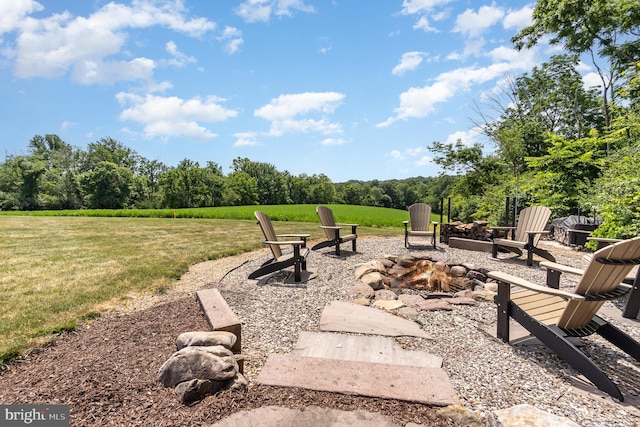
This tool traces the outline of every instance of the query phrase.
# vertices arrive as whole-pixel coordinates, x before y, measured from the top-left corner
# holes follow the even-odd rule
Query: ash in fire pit
[[[450,264],[427,256],[408,254],[410,255],[396,256],[390,255],[383,258],[367,262],[356,269],[356,277],[376,290],[384,288],[395,289],[413,289],[434,292],[456,292],[464,290],[474,290],[475,286],[484,284],[487,279],[486,273],[489,271],[467,264]]]

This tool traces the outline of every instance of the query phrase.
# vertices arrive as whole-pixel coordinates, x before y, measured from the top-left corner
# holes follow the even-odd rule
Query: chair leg
[[[640,361],[640,344],[628,335],[616,327],[596,316],[595,320],[603,324],[597,329],[597,333],[608,341],[638,361]]]
[[[301,280],[301,265],[300,248],[298,245],[294,245],[294,257],[295,261],[294,266],[294,276],[295,282],[300,282]]]
[[[515,304],[511,304],[511,316],[556,354],[574,368],[590,380],[597,388],[621,401],[625,400],[618,388],[600,368],[590,359],[576,347],[568,341],[560,329],[549,327],[541,323],[536,320]]]
[[[497,258],[498,246],[497,244],[493,243],[492,244],[492,256],[493,258]]]
[[[498,282],[498,294],[493,298],[497,306],[497,326],[496,335],[500,339],[507,344],[509,341],[509,320],[511,312],[510,291],[510,284],[503,282]]]
[[[635,279],[632,284],[632,289],[629,294],[622,316],[626,318],[636,319],[640,310],[640,267],[637,273]]]

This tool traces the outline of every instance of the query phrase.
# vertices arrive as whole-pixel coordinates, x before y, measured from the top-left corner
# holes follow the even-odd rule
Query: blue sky
[[[472,124],[479,119],[473,107],[499,88],[506,76],[519,76],[552,54],[548,45],[517,53],[509,41],[512,35],[530,23],[534,3],[525,1],[439,0],[249,0],[245,1],[115,0],[0,0],[0,93],[1,161],[8,155],[25,154],[28,142],[34,135],[57,134],[67,143],[84,149],[88,143],[111,136],[147,158],[175,167],[184,157],[201,164],[214,160],[227,174],[235,157],[270,163],[293,174],[326,174],[332,181],[401,179],[416,176],[435,176],[439,171],[426,147],[434,141],[483,142]],[[587,80],[592,70],[585,66],[583,71]]]

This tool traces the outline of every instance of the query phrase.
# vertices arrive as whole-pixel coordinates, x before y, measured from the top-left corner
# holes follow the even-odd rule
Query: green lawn
[[[140,211],[147,217],[86,217],[87,211],[64,212],[65,216],[55,216],[48,212],[26,215],[0,215],[0,288],[3,296],[0,300],[0,362],[9,360],[31,348],[46,343],[58,332],[73,329],[78,322],[95,316],[140,295],[164,292],[194,263],[254,250],[261,246],[262,235],[252,215],[256,207],[248,207],[177,210],[176,217],[158,217],[158,211]],[[360,236],[402,236],[402,221],[409,216],[405,211],[355,206],[331,205],[338,222],[364,224],[357,229]],[[258,208],[272,216],[277,233],[310,233],[313,241],[323,238],[313,205],[294,206],[262,206]]]

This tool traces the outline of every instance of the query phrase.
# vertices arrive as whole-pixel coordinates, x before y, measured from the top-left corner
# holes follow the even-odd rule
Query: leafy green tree
[[[308,178],[309,182],[309,192],[305,203],[320,204],[326,204],[333,203],[335,196],[335,187],[329,178],[323,174],[318,175],[314,175]]]
[[[80,177],[80,182],[88,207],[95,209],[118,209],[126,207],[128,202],[133,180],[133,172],[128,168],[116,164],[112,162],[103,161],[98,163],[92,171],[83,173]]]
[[[640,143],[619,150],[607,159],[607,164],[601,177],[596,179],[585,199],[584,203],[595,211],[597,215],[603,222],[594,233],[594,236],[600,237],[625,239],[640,235],[640,167]]]
[[[80,151],[68,144],[54,134],[48,134],[44,136],[36,135],[29,141],[29,150],[33,159],[44,162],[46,170],[39,183],[39,195],[43,209],[79,209],[82,205],[81,193],[78,183],[78,164]]]
[[[611,124],[610,103],[616,91],[616,84],[630,66],[635,66],[640,55],[640,2],[627,0],[538,0],[534,8],[532,25],[522,29],[512,40],[518,49],[535,46],[543,37],[549,36],[550,44],[561,44],[567,51],[578,54],[589,53],[593,59],[603,82],[603,108],[607,127]],[[597,65],[596,58],[605,58],[609,63],[608,67]]]
[[[551,135],[551,146],[545,156],[526,158],[528,165],[532,171],[527,178],[528,183],[522,186],[529,188],[536,200],[552,209],[556,215],[561,216],[576,213],[580,205],[581,193],[593,185],[594,180],[599,177],[607,154],[606,147],[606,141],[594,130],[590,136],[578,139],[566,139],[556,135]]]
[[[212,162],[209,161],[206,168],[200,168],[199,163],[184,158],[175,168],[170,169],[162,175],[160,183],[164,196],[164,204],[171,208],[181,208],[215,206],[216,200],[220,202],[222,198],[223,179],[220,167]]]
[[[101,162],[111,162],[118,166],[124,167],[134,171],[136,168],[138,155],[132,150],[113,138],[107,137],[95,142],[89,143],[81,161],[81,170],[84,172],[93,170]]]
[[[258,188],[258,202],[262,205],[287,204],[290,200],[288,195],[287,178],[284,173],[277,171],[274,165],[268,163],[251,161],[247,158],[237,158],[233,160],[232,170],[235,172],[245,172],[256,180]]]
[[[245,172],[231,172],[226,178],[224,182],[223,199],[223,204],[230,206],[246,206],[258,204],[258,187],[256,179]]]

